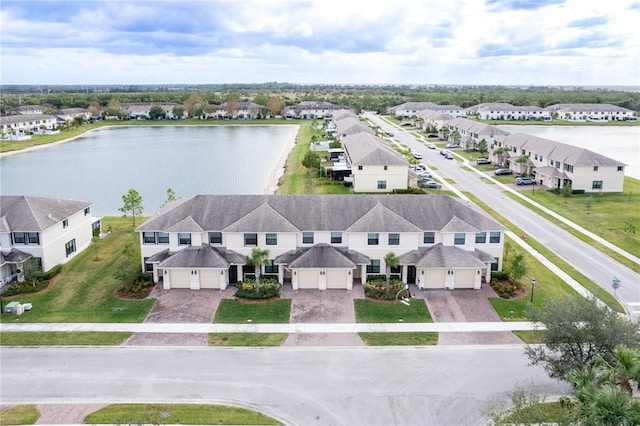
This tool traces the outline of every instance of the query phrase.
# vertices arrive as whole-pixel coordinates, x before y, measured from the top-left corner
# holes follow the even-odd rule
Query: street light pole
[[[530,302],[533,303],[534,295],[534,289],[536,282],[535,278],[531,278],[531,295]]]

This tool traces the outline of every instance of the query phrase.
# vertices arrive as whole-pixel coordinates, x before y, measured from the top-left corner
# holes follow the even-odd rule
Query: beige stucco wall
[[[394,189],[406,189],[408,184],[408,165],[388,165],[386,171],[383,166],[364,165],[362,170],[358,170],[358,166],[352,166],[352,172],[355,192],[390,192]],[[386,189],[378,189],[377,184],[378,181],[387,181]]]

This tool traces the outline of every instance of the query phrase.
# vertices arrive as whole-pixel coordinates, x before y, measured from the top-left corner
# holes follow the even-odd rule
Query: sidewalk
[[[213,324],[191,323],[24,323],[20,324],[0,323],[0,332],[123,332],[146,333],[344,333],[377,332],[487,332],[529,330],[541,329],[542,326],[529,322],[440,322],[436,323],[300,323],[278,324]]]

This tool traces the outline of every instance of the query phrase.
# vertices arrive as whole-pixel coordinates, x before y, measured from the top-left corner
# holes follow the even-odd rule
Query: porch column
[[[163,289],[170,289],[171,287],[170,272],[171,271],[167,269],[163,269]]]
[[[225,290],[227,287],[229,283],[228,280],[228,275],[224,269],[223,269],[219,272],[221,272],[220,277],[220,290]]]

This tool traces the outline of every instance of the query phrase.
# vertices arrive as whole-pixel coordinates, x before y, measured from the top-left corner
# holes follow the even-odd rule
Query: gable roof
[[[409,164],[405,158],[395,151],[385,142],[381,139],[369,133],[360,133],[345,137],[342,141],[345,151],[349,157],[350,161],[352,165],[397,165],[408,166]]]
[[[268,232],[276,229],[280,232],[298,232],[298,229],[277,212],[269,204],[262,204],[255,209],[224,229],[224,231],[231,232],[240,232],[248,230],[252,230],[256,232]]]
[[[404,254],[399,257],[401,264],[414,265],[419,268],[482,268],[486,267],[486,262],[491,262],[495,259],[490,254],[477,250],[471,251],[467,251],[454,246],[444,246],[440,243],[430,247],[422,247]]]
[[[381,204],[376,204],[373,208],[366,213],[345,231],[352,232],[420,232],[419,228]]]
[[[0,200],[0,232],[33,232],[42,231],[50,227],[55,225],[70,216],[91,206],[92,203],[88,202],[19,195],[1,195]]]
[[[359,119],[349,116],[335,121],[336,127],[340,135],[353,135],[359,133],[365,133],[374,134],[374,131],[368,126],[359,120]]]
[[[309,247],[305,247],[290,251],[276,257],[274,262],[278,264],[287,264],[292,268],[345,268],[352,269],[359,265],[369,264],[370,260],[367,256],[352,250],[323,243]]]

